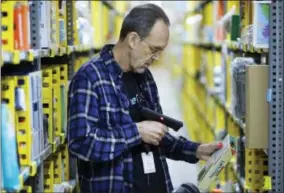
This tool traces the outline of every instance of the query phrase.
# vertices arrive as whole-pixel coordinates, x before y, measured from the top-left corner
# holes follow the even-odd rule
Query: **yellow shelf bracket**
[[[269,176],[264,176],[264,184],[263,189],[266,190],[272,190],[272,186],[271,177]]]
[[[14,64],[19,64],[20,62],[20,51],[15,51],[17,50],[13,51],[12,58],[13,65]]]
[[[30,171],[30,176],[35,176],[37,172],[37,165],[36,161],[33,161],[30,165],[30,169],[31,173]]]
[[[65,135],[65,133],[61,133],[60,137],[61,141],[61,144],[64,144],[65,140],[66,133]]]
[[[27,53],[27,60],[31,62],[32,60],[33,62],[34,58],[33,50],[29,50]]]

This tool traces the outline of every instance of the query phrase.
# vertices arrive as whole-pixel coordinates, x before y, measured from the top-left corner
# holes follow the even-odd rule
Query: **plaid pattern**
[[[68,145],[70,154],[78,158],[78,174],[82,193],[132,193],[133,171],[131,148],[141,143],[142,141],[136,126],[132,121],[128,111],[130,105],[126,95],[122,93],[122,71],[119,66],[114,60],[111,50],[114,45],[106,45],[97,56],[82,66],[77,72],[70,83],[69,92],[68,115]],[[195,153],[198,144],[189,141],[182,137],[176,138],[168,133],[163,139],[160,147],[160,158],[164,171],[166,187],[168,193],[173,190],[172,183],[170,178],[166,161],[166,157],[176,160],[183,160],[192,163],[198,162]],[[157,88],[151,73],[147,70],[144,76],[145,79],[140,87],[146,92],[145,96],[150,108],[162,113]]]

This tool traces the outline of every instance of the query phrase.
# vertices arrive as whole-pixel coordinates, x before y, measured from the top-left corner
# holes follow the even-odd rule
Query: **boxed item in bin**
[[[270,31],[269,33],[270,27],[270,5],[271,1],[253,1],[253,26],[252,30],[253,38],[252,37],[253,46],[257,48],[261,48],[268,49],[269,47],[269,39]]]
[[[1,171],[1,177],[0,184],[2,189],[3,187],[6,191],[13,192],[19,189],[20,187],[20,183],[19,178],[15,177],[20,175],[20,169],[18,163],[17,151],[16,132],[14,118],[8,106],[9,105],[5,103],[1,103],[1,132],[0,136],[1,140],[0,144],[1,144],[1,159],[0,163]]]
[[[225,166],[229,163],[235,152],[233,145],[232,147],[232,142],[233,142],[230,136],[228,135],[227,135],[222,142],[223,143],[223,147],[217,151],[213,153],[211,157],[208,160],[205,165],[201,170],[198,175],[198,188],[202,191],[207,191],[212,183],[215,181],[219,174]]]
[[[246,92],[245,94],[246,82],[246,70],[247,66],[252,65],[255,63],[253,58],[249,57],[237,57],[232,61],[231,66],[231,80],[232,78],[231,85],[231,93],[232,91],[231,100],[231,108],[233,115],[244,122],[245,122],[245,117],[246,107],[245,100]]]

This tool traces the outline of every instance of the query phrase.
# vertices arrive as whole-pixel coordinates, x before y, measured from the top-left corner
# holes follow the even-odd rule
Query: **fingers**
[[[155,123],[157,123],[157,127],[155,127],[159,129],[155,131],[158,131],[159,134],[163,136],[168,132],[168,128],[164,125],[158,122]]]
[[[223,147],[223,143],[221,142],[217,142],[213,143],[207,145],[209,146],[206,152],[210,154],[212,154],[216,151],[222,148]]]
[[[165,135],[164,129],[163,131],[161,128],[156,128],[156,130],[155,128],[151,134],[152,142],[152,144],[157,146]]]
[[[150,141],[150,144],[157,146],[159,145],[160,141],[154,138],[153,137]]]
[[[213,153],[218,150],[222,148],[223,147],[223,143],[221,142],[213,142],[215,143],[208,144],[208,147],[207,152],[209,153]]]
[[[158,141],[154,139],[153,139],[149,142],[153,145],[158,146],[159,145],[159,141]]]
[[[223,146],[222,142],[213,142],[215,143],[203,144],[199,146],[198,151],[199,157],[201,157],[201,159],[207,161],[214,152],[222,148]]]
[[[163,124],[159,122],[153,121],[148,121],[150,122],[152,126],[151,127],[152,130],[159,133],[160,135],[164,136],[167,131],[168,133],[168,127],[167,127]]]
[[[168,131],[168,126],[167,128],[164,124],[162,128],[165,133],[169,132]]]
[[[156,140],[160,142],[162,138],[162,136],[158,134],[154,133],[152,133],[152,137]]]
[[[159,145],[160,142],[165,135],[168,130],[166,126],[158,122],[152,121],[143,122],[143,124],[145,124],[142,130],[140,128],[142,135],[142,139],[147,143],[149,143],[153,145]]]
[[[205,155],[201,157],[202,160],[207,161],[209,160],[210,156],[207,156]]]
[[[161,137],[161,138],[165,136],[166,132],[165,134],[164,130],[160,129],[156,129],[154,132]]]
[[[218,142],[217,145],[217,149],[221,149],[223,147],[223,143],[222,142]]]

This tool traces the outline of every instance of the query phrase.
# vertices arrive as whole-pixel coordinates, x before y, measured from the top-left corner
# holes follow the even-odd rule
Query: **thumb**
[[[207,161],[209,160],[210,156],[204,155],[203,157],[202,155],[202,160]]]
[[[211,143],[210,148],[211,152],[212,150],[213,152],[218,150],[222,148],[223,147],[223,143],[221,142],[214,142],[216,143]]]

